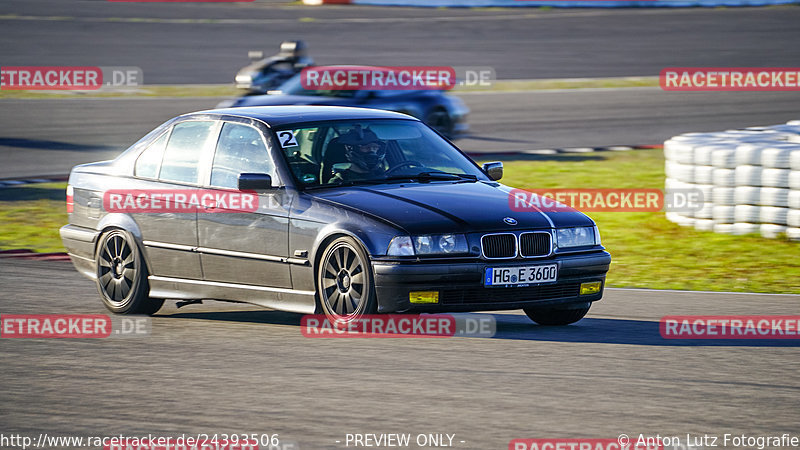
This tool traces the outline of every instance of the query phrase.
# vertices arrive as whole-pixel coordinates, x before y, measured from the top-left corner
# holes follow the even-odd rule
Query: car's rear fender
[[[134,219],[127,214],[121,213],[109,213],[102,217],[99,221],[96,227],[96,230],[101,232],[110,228],[119,228],[127,231],[131,233],[141,246],[142,240],[142,235],[138,225]]]
[[[136,221],[130,215],[122,213],[108,213],[100,219],[96,226],[96,229],[100,235],[110,229],[118,228],[129,232],[133,237],[140,250],[149,273],[152,274],[151,265],[144,245],[141,231]]]

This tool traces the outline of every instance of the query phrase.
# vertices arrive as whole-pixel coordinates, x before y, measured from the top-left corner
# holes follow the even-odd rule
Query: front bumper
[[[553,258],[534,260],[485,261],[462,263],[391,262],[372,261],[379,312],[447,312],[516,309],[529,307],[576,306],[600,300],[603,294],[605,279],[611,260],[609,252],[602,251],[585,254],[561,255]],[[486,288],[483,284],[483,277],[487,267],[510,267],[554,263],[559,263],[558,282],[524,287],[500,287]],[[413,291],[439,291],[439,301],[435,304],[411,304],[408,294]],[[580,295],[580,284],[592,281],[601,281],[601,290],[594,294]]]

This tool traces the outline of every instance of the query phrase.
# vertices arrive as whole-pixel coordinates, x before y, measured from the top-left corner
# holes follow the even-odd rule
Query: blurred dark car
[[[246,95],[260,95],[278,87],[306,67],[313,65],[313,60],[307,56],[307,45],[302,41],[285,41],[281,43],[279,53],[273,56],[265,58],[262,51],[249,51],[251,63],[239,70],[235,78],[236,87],[246,91]]]
[[[293,105],[344,106],[378,109],[404,113],[419,119],[436,130],[447,138],[454,139],[468,132],[467,118],[469,110],[462,100],[438,90],[308,90],[301,85],[301,75],[297,74],[275,90],[265,95],[252,95],[220,103],[218,107],[270,106]]]

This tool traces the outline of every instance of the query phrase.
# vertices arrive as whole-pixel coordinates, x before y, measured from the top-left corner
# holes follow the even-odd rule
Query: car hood
[[[480,182],[432,182],[335,188],[312,192],[314,197],[330,201],[387,220],[413,235],[434,233],[461,232],[513,231],[519,229],[547,229],[552,227],[589,226],[595,224],[589,217],[577,211],[539,212],[513,212],[508,201],[510,188],[498,183]],[[516,219],[517,225],[509,225],[503,220],[508,217]]]

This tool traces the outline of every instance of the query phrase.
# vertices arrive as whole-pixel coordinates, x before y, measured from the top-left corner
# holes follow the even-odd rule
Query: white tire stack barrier
[[[800,189],[790,189],[787,198],[787,206],[792,209],[800,209]]]
[[[734,205],[760,205],[761,201],[761,188],[753,186],[737,186],[734,190]]]
[[[735,183],[737,187],[744,186],[762,186],[762,173],[764,169],[760,166],[750,165],[742,165],[735,168]]]
[[[695,219],[694,224],[695,229],[703,231],[714,231],[714,219]]]
[[[713,228],[713,231],[717,233],[728,234],[732,234],[734,233],[733,226],[735,226],[731,223],[716,223]]]
[[[712,201],[715,206],[731,206],[735,205],[735,188],[731,187],[723,187],[721,186],[717,187],[715,186],[712,191]]]
[[[785,234],[788,228],[785,226],[770,224],[760,224],[760,233],[763,237],[772,238],[777,238],[781,234]]]
[[[729,205],[715,205],[712,210],[712,217],[716,224],[731,224],[734,222],[735,214],[735,206]]]
[[[800,228],[800,209],[790,209],[787,213],[787,225],[791,227]]]
[[[741,223],[756,224],[760,223],[761,207],[754,205],[736,205],[734,211],[734,215],[735,223]]]
[[[748,143],[740,145],[736,149],[736,159],[737,165],[756,165],[760,164],[762,157],[761,155],[763,147],[757,143]]]
[[[759,233],[764,237],[775,238],[783,235],[793,240],[800,240],[800,119],[786,124],[707,133],[687,133],[670,139],[664,143],[666,191],[692,189],[701,191],[704,203],[692,211],[667,211],[666,218],[682,226],[692,226],[697,229],[737,235]]]
[[[761,206],[760,209],[760,218],[759,222],[764,224],[787,225],[788,208],[768,206]]]
[[[760,200],[759,204],[763,206],[772,206],[788,208],[790,204],[788,204],[790,189],[771,187],[766,187],[760,189]]]
[[[772,168],[788,169],[791,167],[790,162],[791,155],[796,147],[794,144],[785,144],[783,145],[776,145],[763,150],[761,153],[761,164],[763,167]]]
[[[735,180],[735,173],[734,169],[719,168],[715,168],[713,172],[713,185],[717,187],[732,187],[736,185]]]
[[[746,223],[738,222],[733,225],[733,234],[737,235],[741,235],[759,233],[760,229],[760,224],[754,223]]]
[[[788,184],[790,189],[796,190],[800,190],[800,169],[796,170],[791,170],[789,174],[789,179]]]
[[[764,168],[761,174],[761,186],[778,187],[788,187],[791,170],[774,168]],[[797,148],[800,148],[799,144]]]
[[[714,167],[710,166],[694,166],[693,177],[694,175],[694,183],[698,184],[709,185],[713,185],[713,173]]]

